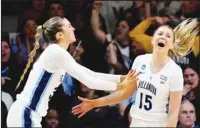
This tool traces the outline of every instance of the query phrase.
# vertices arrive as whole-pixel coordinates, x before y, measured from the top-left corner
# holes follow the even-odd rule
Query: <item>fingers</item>
[[[136,70],[130,70],[127,76],[129,78],[127,79],[134,80],[138,80],[138,75],[139,77],[140,72],[136,72]]]
[[[75,115],[82,113],[82,111],[79,107],[79,109],[75,109],[71,112]]]
[[[78,95],[78,99],[82,101],[86,100],[85,99],[79,96]]]
[[[191,86],[189,85],[185,85],[184,88],[186,90],[191,90]]]
[[[132,77],[136,71],[134,70],[130,70],[127,75],[128,78]]]
[[[82,104],[81,104],[74,106],[72,109],[73,112],[75,109],[80,109]]]
[[[84,115],[85,115],[87,111],[83,112],[77,117],[80,118]]]

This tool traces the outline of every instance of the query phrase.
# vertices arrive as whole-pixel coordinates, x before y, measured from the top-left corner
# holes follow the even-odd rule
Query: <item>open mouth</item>
[[[164,47],[166,45],[164,43],[160,42],[158,44],[159,47]]]

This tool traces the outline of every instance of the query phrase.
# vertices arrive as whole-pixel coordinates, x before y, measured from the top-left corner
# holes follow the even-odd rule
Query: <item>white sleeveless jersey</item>
[[[130,113],[132,117],[143,120],[148,121],[166,121],[168,117],[169,97],[169,93],[173,91],[179,91],[183,89],[183,77],[181,68],[171,59],[168,62],[158,73],[153,74],[150,69],[150,61],[152,57],[152,54],[146,54],[144,55],[138,56],[135,60],[133,64],[132,69],[134,69],[138,72],[140,72],[139,79],[137,85],[137,94],[136,98],[135,103],[132,107]]]
[[[28,107],[37,113],[41,116],[45,116],[47,112],[48,106],[48,102],[51,97],[56,89],[61,83],[63,79],[66,72],[72,76],[73,77],[80,81],[90,88],[94,89],[105,90],[116,90],[116,83],[121,81],[120,80],[120,76],[118,75],[113,75],[97,73],[85,68],[77,63],[67,51],[56,44],[52,44],[46,48],[39,58],[35,63],[29,75],[29,77],[23,90],[21,93],[17,95],[17,99],[18,101],[22,101],[25,106]]]

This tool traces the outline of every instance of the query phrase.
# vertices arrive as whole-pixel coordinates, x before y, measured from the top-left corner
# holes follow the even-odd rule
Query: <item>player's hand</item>
[[[126,76],[124,80],[124,82],[123,80],[117,88],[117,90],[118,90],[126,88],[130,88],[129,87],[137,84],[138,77],[139,73],[138,73],[134,70],[130,70],[128,74]]]
[[[78,99],[82,101],[82,103],[78,105],[76,105],[76,106],[72,108],[72,112],[74,115],[81,114],[77,117],[80,118],[84,115],[89,111],[94,108],[95,104],[94,106],[94,100],[90,100],[86,99],[83,98],[78,96]]]

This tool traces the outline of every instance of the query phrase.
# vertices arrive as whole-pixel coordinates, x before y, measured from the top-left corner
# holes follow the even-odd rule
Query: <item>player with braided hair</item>
[[[80,81],[89,87],[89,88],[101,90],[117,90],[122,89],[127,86],[133,83],[133,79],[136,77],[133,72],[126,76],[120,75],[113,75],[94,72],[78,64],[68,52],[67,49],[69,45],[75,41],[74,29],[66,18],[56,17],[52,17],[42,25],[37,27],[37,33],[35,36],[36,40],[34,49],[31,53],[26,67],[24,71],[16,88],[19,88],[21,82],[24,78],[24,76],[33,60],[33,58],[39,46],[38,40],[43,37],[45,41],[49,44],[34,64],[27,81],[25,86],[22,92],[17,95],[17,100],[13,104],[9,111],[7,119],[7,127],[41,127],[40,121],[43,119],[41,118],[47,114],[48,102],[51,97],[58,86],[62,83],[63,77],[66,72],[76,79]],[[127,78],[127,80],[123,79]]]

